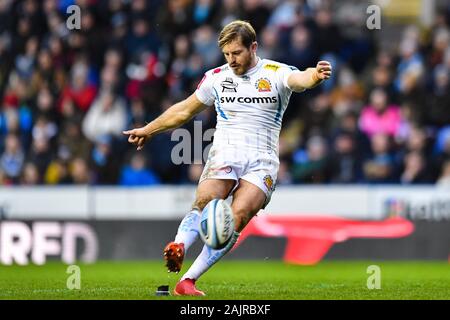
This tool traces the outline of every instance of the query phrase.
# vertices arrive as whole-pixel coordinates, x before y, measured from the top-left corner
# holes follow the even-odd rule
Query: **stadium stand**
[[[439,6],[433,23],[428,29],[410,19],[396,27],[401,39],[395,42],[385,41],[390,34],[367,30],[365,10],[350,10],[355,1],[170,0],[105,1],[101,0],[25,0],[21,1],[3,0],[0,4],[0,185],[58,185],[63,184],[130,185],[187,184],[196,183],[202,169],[196,164],[175,165],[169,157],[176,142],[170,140],[170,133],[162,134],[150,142],[139,157],[121,134],[122,129],[140,126],[155,118],[169,106],[194,91],[205,71],[224,62],[216,43],[218,30],[232,19],[250,20],[259,34],[259,56],[306,68],[322,58],[331,61],[336,72],[327,84],[301,94],[294,95],[286,112],[280,139],[281,163],[278,184],[374,183],[413,184],[448,184],[450,179],[450,5]],[[73,3],[81,7],[81,30],[66,29],[67,7]],[[215,126],[215,114],[212,107],[195,118],[201,121],[203,131]],[[414,1],[408,16],[416,14],[418,1]],[[399,7],[390,7],[386,13],[395,17]],[[194,131],[192,122],[185,128]]]

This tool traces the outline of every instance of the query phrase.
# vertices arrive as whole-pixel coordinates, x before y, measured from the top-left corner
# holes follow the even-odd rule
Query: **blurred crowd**
[[[0,185],[50,185],[73,184],[112,185],[148,185],[198,183],[203,164],[175,164],[172,160],[172,149],[181,141],[172,141],[170,132],[158,135],[139,153],[128,143],[121,130],[145,125],[169,107],[192,93],[206,70],[225,63],[217,44],[218,31],[234,18],[250,21],[258,33],[259,57],[277,60],[304,69],[324,59],[333,63],[334,75],[330,80],[312,90],[293,95],[283,120],[283,129],[280,136],[280,168],[278,184],[376,183],[415,184],[450,184],[450,5],[438,9],[432,26],[426,29],[418,24],[404,25],[396,41],[381,41],[390,35],[382,30],[367,30],[366,1],[196,0],[0,0]],[[69,30],[66,22],[73,12],[65,11],[74,3],[82,9],[80,30]],[[215,126],[215,109],[211,107],[195,117],[204,131]],[[184,128],[193,132],[195,126],[191,121]]]

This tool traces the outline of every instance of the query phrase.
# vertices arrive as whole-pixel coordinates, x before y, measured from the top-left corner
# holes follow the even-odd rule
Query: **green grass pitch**
[[[285,300],[334,299],[450,299],[450,264],[446,262],[437,262],[325,261],[313,266],[302,266],[286,264],[280,261],[241,261],[225,260],[217,264],[197,282],[198,288],[207,292],[207,297],[194,297],[154,296],[158,285],[168,285],[171,291],[181,275],[167,273],[162,261],[128,262],[100,262],[90,265],[80,265],[81,275],[81,289],[70,290],[65,286],[69,275],[66,271],[68,266],[60,263],[51,262],[43,266],[0,266],[0,299],[42,299],[46,300],[59,299],[158,299],[165,300],[178,299],[241,300],[280,299]],[[366,272],[369,265],[379,265],[381,272],[381,288],[369,290],[367,286],[367,280],[370,275]],[[183,267],[184,272],[192,261],[187,261]]]

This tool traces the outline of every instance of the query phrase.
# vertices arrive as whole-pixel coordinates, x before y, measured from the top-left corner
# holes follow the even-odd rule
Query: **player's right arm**
[[[129,135],[128,141],[137,147],[137,150],[141,150],[148,139],[157,134],[180,126],[189,121],[194,116],[205,109],[208,105],[203,104],[197,97],[195,93],[194,93],[186,99],[173,105],[162,114],[144,127],[123,131],[123,134]]]
[[[330,62],[326,61],[319,61],[315,68],[308,68],[303,71],[293,73],[288,77],[287,82],[287,86],[292,90],[296,92],[300,92],[304,90],[313,88],[325,80],[330,78],[332,73],[332,67]]]

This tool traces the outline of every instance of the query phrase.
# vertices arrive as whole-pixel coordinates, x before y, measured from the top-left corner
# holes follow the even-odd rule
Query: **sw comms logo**
[[[243,103],[264,104],[270,104],[277,103],[277,97],[273,96],[271,97],[220,97],[220,103],[224,104],[225,103],[233,103],[236,101],[239,103]]]

